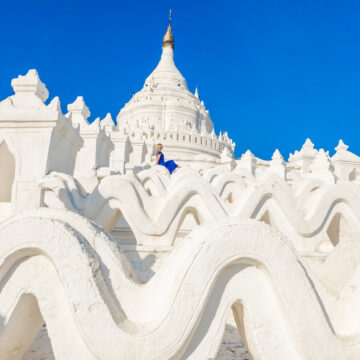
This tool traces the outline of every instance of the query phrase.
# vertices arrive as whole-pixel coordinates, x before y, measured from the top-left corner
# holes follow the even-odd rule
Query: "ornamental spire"
[[[174,48],[174,38],[172,34],[171,19],[171,10],[170,8],[169,19],[169,24],[165,35],[163,39],[163,44],[162,48],[169,47]]]

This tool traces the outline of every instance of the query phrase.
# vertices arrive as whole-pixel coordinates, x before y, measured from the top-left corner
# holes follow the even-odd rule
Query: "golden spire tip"
[[[167,46],[174,48],[174,38],[172,34],[171,22],[172,20],[172,12],[170,8],[169,17],[169,24],[165,35],[163,39],[163,44],[162,48],[169,47]]]

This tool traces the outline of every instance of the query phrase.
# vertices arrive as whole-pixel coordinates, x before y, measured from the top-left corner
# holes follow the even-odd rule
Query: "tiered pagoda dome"
[[[170,22],[163,40],[162,56],[156,68],[147,78],[142,89],[133,95],[132,99],[127,103],[117,116],[117,120],[119,128],[150,131],[154,137],[154,142],[162,142],[167,147],[167,153],[179,160],[187,160],[196,156],[206,160],[214,160],[219,159],[221,152],[226,148],[233,154],[233,143],[226,137],[224,142],[215,135],[213,125],[209,113],[204,104],[199,98],[197,88],[194,94],[190,92],[185,79],[177,68],[174,61],[174,39]],[[207,136],[220,141],[216,147],[207,142],[202,146],[202,139],[194,141],[194,137],[187,137],[183,134],[189,134],[201,136]],[[189,144],[186,149],[179,145],[185,138]],[[169,135],[170,131],[174,134]]]
[[[163,39],[163,50],[160,62],[154,70],[147,78],[142,89],[137,93],[133,97],[120,112],[117,118],[119,125],[132,128],[143,125],[147,125],[156,130],[162,131],[166,131],[170,129],[185,129],[192,130],[194,127],[199,134],[204,127],[208,134],[212,131],[213,125],[208,112],[205,108],[204,104],[199,100],[197,93],[193,94],[188,90],[187,84],[185,79],[177,68],[174,62],[174,43],[170,24]]]

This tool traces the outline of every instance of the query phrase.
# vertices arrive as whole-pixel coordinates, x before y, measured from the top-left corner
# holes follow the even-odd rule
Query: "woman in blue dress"
[[[163,147],[162,144],[157,144],[155,149],[156,159],[156,165],[161,165],[167,168],[167,169],[170,173],[171,174],[177,170],[177,168],[180,168],[180,166],[175,163],[174,160],[172,160],[164,161],[164,156],[162,152],[161,152]]]

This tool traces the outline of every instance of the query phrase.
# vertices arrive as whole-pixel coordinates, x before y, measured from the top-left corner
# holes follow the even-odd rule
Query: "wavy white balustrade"
[[[137,175],[116,175],[105,177],[91,194],[86,196],[82,194],[77,183],[68,175],[58,174],[50,174],[42,181],[42,186],[45,191],[45,202],[50,207],[61,207],[80,212],[111,230],[120,216],[124,216],[139,244],[172,245],[186,213],[192,212],[200,225],[227,217],[264,219],[268,216],[267,222],[287,236],[300,252],[314,252],[319,247],[334,219],[339,216],[345,219],[348,228],[355,232],[360,231],[360,187],[354,184],[341,182],[334,184],[325,184],[318,179],[308,178],[293,184],[271,174],[256,178],[242,170],[229,172],[222,170],[215,177],[213,169],[202,177],[193,169],[181,169],[172,177],[156,168],[141,172]]]
[[[279,359],[354,360],[360,358],[359,327],[359,292],[330,294],[316,279],[287,239],[264,224],[250,220],[225,219],[196,229],[171,254],[169,260],[147,284],[139,284],[126,259],[117,249],[111,237],[95,224],[80,216],[66,211],[43,209],[12,218],[0,224],[0,317],[0,353],[7,359],[20,359],[41,325],[41,315],[46,323],[56,359],[186,359],[214,359],[220,343],[226,315],[232,306],[241,333],[254,359]],[[348,284],[359,290],[359,277],[354,276]],[[348,329],[350,323],[353,330],[344,337],[344,327]],[[340,273],[347,264],[338,263]]]

